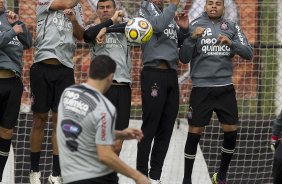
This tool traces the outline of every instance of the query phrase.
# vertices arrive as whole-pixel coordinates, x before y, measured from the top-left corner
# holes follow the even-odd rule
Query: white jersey
[[[76,39],[73,35],[73,26],[70,20],[64,15],[63,10],[59,10],[55,11],[49,9],[51,5],[53,0],[37,0],[36,19],[36,28],[35,51],[35,63],[42,61],[47,59],[54,58],[58,59],[62,64],[70,68],[73,68],[73,58],[76,48]],[[82,7],[78,4],[73,8],[76,14],[76,18],[79,24],[83,27],[83,16]]]
[[[75,85],[68,88],[63,92],[59,105],[58,112],[57,135],[57,141],[59,149],[61,171],[63,179],[66,183],[103,176],[114,172],[98,160],[97,145],[113,145],[115,139],[114,132],[116,116],[116,111],[112,103],[97,90],[86,84],[82,84],[80,85]]]

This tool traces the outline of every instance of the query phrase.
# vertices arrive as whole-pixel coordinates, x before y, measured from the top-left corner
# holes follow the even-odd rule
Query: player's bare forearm
[[[73,21],[72,20],[73,28],[73,33],[74,37],[78,39],[78,40],[82,40],[83,39],[84,29],[78,22],[77,20]]]
[[[138,171],[137,171],[129,166],[125,163],[113,152],[112,147],[111,145],[97,145],[98,158],[99,160],[110,168],[117,172],[122,174],[136,181],[140,180],[140,178],[144,178],[144,176]],[[139,183],[141,182],[136,182]],[[142,182],[145,183],[147,182]]]
[[[50,8],[52,10],[62,10],[72,8],[76,6],[80,1],[81,0],[63,0],[65,1],[59,0],[54,0],[51,5]]]
[[[117,130],[115,132],[116,139],[127,140],[135,139],[139,141],[143,138],[143,134],[141,130],[142,129],[131,128],[127,128],[121,131]]]

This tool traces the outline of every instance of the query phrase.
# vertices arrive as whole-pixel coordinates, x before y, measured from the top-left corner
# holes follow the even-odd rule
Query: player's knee
[[[236,131],[238,127],[237,126],[237,125],[222,124],[221,124],[222,128],[224,132],[231,132]]]
[[[188,131],[191,133],[197,134],[201,135],[204,129],[204,127],[197,127],[189,125],[189,127]]]
[[[45,123],[39,122],[33,122],[33,128],[32,126],[33,129],[43,131],[45,127]]]
[[[43,131],[45,127],[45,125],[48,119],[48,114],[34,114],[33,121],[33,129],[39,130]]]
[[[0,128],[0,137],[4,139],[11,139],[13,134],[13,129]]]

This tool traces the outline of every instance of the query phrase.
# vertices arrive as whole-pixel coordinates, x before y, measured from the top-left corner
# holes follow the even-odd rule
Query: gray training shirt
[[[229,20],[221,18],[214,22],[211,21],[206,12],[205,11],[202,15],[190,23],[189,28],[189,34],[191,35],[197,27],[205,28],[205,32],[200,38],[196,39],[192,39],[190,35],[188,38],[186,38],[180,51],[180,60],[186,63],[190,62],[190,74],[192,81],[193,86],[200,87],[205,87],[223,85],[231,84],[232,80],[233,68],[231,59],[236,53],[243,58],[250,60],[253,55],[253,50],[247,39],[238,24]],[[224,44],[219,44],[218,38],[221,34],[229,38],[232,42],[231,48]]]
[[[35,59],[34,63],[40,62],[47,59],[54,58],[58,59],[62,64],[70,68],[73,68],[73,58],[76,48],[76,39],[73,35],[73,26],[70,20],[64,15],[63,10],[59,10],[55,11],[49,9],[53,1],[54,0],[37,0],[36,17],[36,28],[35,51]],[[73,8],[75,11],[77,20],[80,25],[83,25],[83,14],[81,6],[78,4]]]
[[[32,45],[32,38],[30,33],[24,23],[20,21],[17,21],[16,24],[20,24],[21,25],[23,29],[23,33],[22,33],[17,36],[15,31],[14,30],[12,25],[8,22],[7,18],[7,14],[6,9],[4,12],[0,12],[0,65],[0,69],[7,69],[15,72],[17,76],[21,76],[22,72],[23,64],[22,62],[23,50],[26,49],[30,48]]]
[[[154,32],[152,38],[141,46],[142,50],[142,62],[144,66],[149,66],[154,67],[159,65],[158,60],[163,60],[167,61],[170,68],[175,69],[177,68],[178,58],[179,58],[178,49],[178,35],[179,29],[174,19],[176,10],[176,6],[171,4],[161,12],[154,4],[148,1],[143,0],[139,12],[139,16],[146,18],[151,24]]]
[[[102,54],[110,56],[116,63],[117,65],[116,71],[115,71],[113,80],[115,80],[118,82],[122,82],[131,83],[131,66],[130,51],[130,47],[127,42],[127,40],[124,34],[122,33],[107,33],[106,35],[106,39],[105,44],[101,45],[91,42],[90,44],[90,48],[91,58],[93,59],[94,57]]]
[[[63,93],[59,104],[58,113],[57,136],[57,140],[59,149],[61,170],[63,181],[66,183],[98,177],[110,174],[112,170],[98,160],[97,145],[113,145],[115,138],[114,133],[116,114],[115,108],[110,101],[97,90],[86,84],[74,85],[66,89]]]

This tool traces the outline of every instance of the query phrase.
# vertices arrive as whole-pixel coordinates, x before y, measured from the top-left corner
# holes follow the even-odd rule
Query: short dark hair
[[[97,10],[98,8],[98,4],[101,2],[111,1],[113,4],[115,9],[116,7],[116,5],[115,0],[98,0],[97,5]]]
[[[93,79],[101,80],[106,78],[107,77],[111,74],[115,72],[116,66],[116,64],[114,60],[110,57],[106,55],[98,55],[100,56],[96,56],[92,61],[90,65],[89,73],[89,77]]]
[[[206,0],[206,5],[208,2],[208,0]],[[223,5],[225,0],[221,0],[223,1]]]

